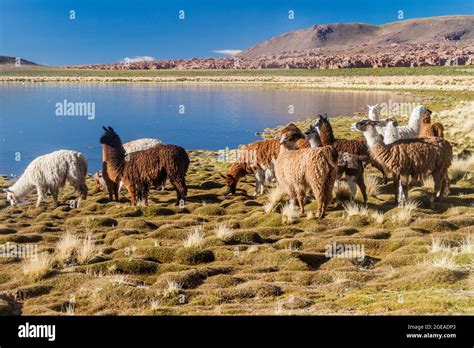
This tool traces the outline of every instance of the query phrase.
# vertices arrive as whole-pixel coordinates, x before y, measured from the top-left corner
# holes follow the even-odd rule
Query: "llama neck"
[[[321,146],[321,142],[320,140],[314,132],[308,139],[308,140],[310,144],[311,148],[316,148]]]
[[[370,110],[368,114],[368,118],[373,121],[379,121],[379,117],[378,113],[374,110]]]
[[[33,189],[35,185],[24,175],[22,175],[15,183],[15,184],[10,187],[9,186],[9,190],[13,192],[16,196],[20,198],[25,196],[26,195]]]
[[[420,108],[416,108],[411,114],[409,118],[408,125],[411,128],[417,133],[419,132],[421,123],[421,113],[422,113]]]
[[[280,147],[280,154],[284,154],[284,153],[298,149],[295,143],[293,142],[286,142],[288,143],[281,144]]]
[[[334,136],[332,128],[329,124],[325,123],[324,123],[320,129],[320,134],[319,134],[321,139],[322,145],[333,145],[336,140]]]
[[[120,175],[122,175],[124,168],[125,168],[126,160],[125,161],[126,152],[122,145],[113,147],[108,145],[104,145],[104,157],[108,162],[113,170]]]
[[[236,162],[234,163],[233,163],[229,170],[229,174],[230,174],[238,181],[247,174],[247,172],[241,163]]]
[[[369,148],[373,147],[376,145],[381,144],[381,141],[379,136],[375,128],[373,127],[369,127],[365,132],[364,130],[364,135],[367,141],[367,144]]]

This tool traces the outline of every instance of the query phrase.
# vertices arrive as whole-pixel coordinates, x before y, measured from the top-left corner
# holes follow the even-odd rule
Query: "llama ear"
[[[104,126],[102,127],[105,132],[108,132],[108,129]]]
[[[109,131],[110,132],[114,134],[115,134],[115,132],[113,128],[109,126],[110,127],[107,127]]]
[[[377,108],[378,107],[378,103],[374,105],[374,108]]]

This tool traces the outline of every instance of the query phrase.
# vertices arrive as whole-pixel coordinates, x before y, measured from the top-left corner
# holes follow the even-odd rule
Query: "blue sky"
[[[290,1],[280,0],[169,0],[165,1],[125,0],[0,0],[0,54],[25,58],[42,64],[57,65],[118,62],[126,57],[149,56],[160,59],[204,57],[218,57],[223,55],[213,51],[226,49],[233,50],[245,49],[272,36],[317,24],[340,22],[363,22],[379,24],[397,20],[398,10],[404,11],[405,19],[445,15],[474,13],[474,0],[376,0],[335,0],[331,1],[309,0]],[[293,20],[288,19],[288,10],[293,10],[296,16]],[[185,10],[185,20],[179,20],[179,10]],[[75,11],[76,17],[73,21],[69,17],[71,10]]]

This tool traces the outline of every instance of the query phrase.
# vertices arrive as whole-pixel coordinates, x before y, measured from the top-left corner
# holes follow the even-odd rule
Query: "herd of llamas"
[[[402,205],[408,200],[408,187],[410,180],[419,180],[431,175],[434,182],[434,190],[431,203],[449,194],[448,169],[453,161],[453,151],[450,143],[444,139],[443,126],[439,123],[431,124],[431,111],[420,105],[413,109],[407,125],[400,126],[395,118],[380,119],[376,106],[369,106],[369,116],[352,125],[352,130],[362,132],[363,136],[353,139],[336,139],[328,115],[319,115],[311,126],[303,133],[295,124],[290,124],[281,129],[279,139],[257,141],[246,146],[245,151],[253,151],[252,160],[234,162],[223,177],[229,194],[235,194],[239,180],[249,174],[254,175],[256,184],[255,195],[264,194],[271,182],[275,182],[288,197],[292,205],[297,202],[303,214],[306,197],[310,194],[317,204],[315,217],[322,218],[332,198],[333,188],[337,180],[345,180],[349,185],[352,201],[359,186],[365,204],[367,200],[366,186],[364,182],[364,167],[369,164],[380,170],[386,183],[389,176],[393,179],[395,201]],[[128,192],[132,205],[147,204],[150,188],[163,189],[167,180],[172,184],[177,194],[176,205],[183,204],[187,196],[186,175],[190,162],[189,156],[184,148],[176,145],[164,144],[155,139],[140,139],[123,144],[119,136],[112,127],[103,127],[104,132],[100,139],[102,146],[102,170],[94,175],[97,189],[107,188],[110,200],[119,200],[120,189],[123,185]],[[38,196],[37,207],[50,193],[56,207],[60,188],[68,181],[80,195],[79,200],[86,199],[87,193],[86,181],[88,166],[86,158],[78,151],[60,150],[35,158],[15,183],[5,190],[10,204],[15,205],[35,188]]]

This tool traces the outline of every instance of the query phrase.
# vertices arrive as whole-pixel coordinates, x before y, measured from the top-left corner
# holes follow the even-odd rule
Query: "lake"
[[[213,85],[139,84],[88,84],[2,83],[0,87],[0,174],[20,174],[35,157],[60,149],[80,150],[88,159],[90,173],[98,170],[101,164],[101,146],[99,142],[103,126],[112,126],[125,142],[139,138],[148,137],[160,139],[165,143],[177,144],[187,149],[208,149],[215,150],[235,147],[260,139],[254,134],[265,129],[326,112],[331,116],[347,115],[368,110],[365,104],[408,102],[414,102],[414,98],[387,92],[372,92],[309,90]]]

